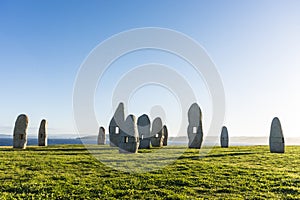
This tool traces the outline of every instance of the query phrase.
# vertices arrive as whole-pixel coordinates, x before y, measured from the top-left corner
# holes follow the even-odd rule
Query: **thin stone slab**
[[[188,111],[188,120],[189,124],[187,130],[189,145],[188,143],[189,148],[195,148],[200,149],[203,141],[202,119],[202,115],[201,110],[197,103],[195,103],[191,105]]]
[[[48,135],[47,130],[47,121],[44,119],[43,119],[40,124],[38,135],[38,146],[47,146]]]
[[[163,128],[164,138],[163,142],[163,146],[167,146],[168,144],[168,130],[166,125],[164,125]]]
[[[138,152],[139,142],[139,137],[137,128],[136,117],[132,115],[129,115],[126,119],[124,123],[124,127],[125,128],[121,129],[119,147],[119,153],[136,153]]]
[[[124,111],[124,104],[122,103],[120,103],[117,108],[112,119],[111,120],[109,126],[109,134],[110,146],[115,147],[117,147],[120,141],[120,134],[122,127],[124,123],[125,116]]]
[[[28,121],[29,121],[27,116],[24,114],[20,114],[22,115],[19,115],[15,123],[15,125],[13,135],[13,148],[18,148],[25,149],[27,144],[27,133]]]
[[[269,142],[270,152],[273,153],[284,153],[285,151],[285,145],[283,133],[280,121],[276,116],[272,121],[270,133]]]
[[[223,126],[222,129],[220,139],[220,143],[222,148],[228,148],[229,144],[229,140],[228,131],[226,126]]]
[[[150,148],[151,136],[150,128],[151,124],[149,117],[145,114],[144,114],[138,118],[137,124],[139,136],[140,143],[139,145],[139,149],[148,149]]]
[[[105,145],[105,138],[106,140],[105,135],[105,128],[104,127],[100,127],[99,130],[97,142],[98,145]]]
[[[163,145],[164,136],[162,122],[161,118],[157,117],[158,118],[155,118],[152,124],[151,139],[151,143],[152,147],[162,147]]]

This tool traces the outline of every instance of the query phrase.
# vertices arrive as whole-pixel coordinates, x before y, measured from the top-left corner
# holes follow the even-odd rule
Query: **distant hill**
[[[12,135],[4,134],[0,134],[0,138],[12,138]]]
[[[91,135],[89,136],[78,137],[75,139],[89,140],[97,140],[98,136],[96,135]],[[110,136],[107,134],[106,137],[107,138]]]

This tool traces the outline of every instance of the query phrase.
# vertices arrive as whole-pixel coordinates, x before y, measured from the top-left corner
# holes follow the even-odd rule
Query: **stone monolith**
[[[162,122],[161,118],[157,117],[158,118],[155,118],[152,124],[151,139],[151,143],[152,147],[162,147],[163,145],[164,136]]]
[[[166,125],[164,125],[163,128],[164,138],[163,142],[163,146],[167,146],[168,144],[168,130]]]
[[[105,135],[105,128],[104,127],[100,127],[99,130],[97,142],[98,145],[105,145],[105,138],[106,140]]]
[[[120,134],[122,127],[124,123],[125,114],[124,113],[124,104],[122,103],[120,103],[117,108],[112,119],[111,120],[109,126],[109,134],[110,146],[115,147],[117,147],[120,141]]]
[[[47,146],[48,135],[47,134],[47,121],[44,119],[43,119],[40,124],[38,135],[38,146]]]
[[[196,148],[200,149],[202,144],[203,139],[202,120],[202,115],[201,110],[197,103],[195,103],[191,105],[188,111],[188,120],[189,124],[187,129],[189,144],[188,143],[189,148]]]
[[[124,123],[124,127],[121,130],[120,134],[119,149],[119,153],[136,153],[138,152],[139,142],[139,137],[137,127],[136,117],[132,115],[129,115],[126,119]]]
[[[27,144],[27,133],[28,121],[29,121],[27,116],[24,114],[20,114],[22,115],[19,115],[15,123],[15,125],[13,135],[13,148],[18,148],[25,149]]]
[[[273,153],[284,153],[285,151],[285,145],[283,133],[280,121],[276,116],[272,121],[271,127],[269,140],[270,152]]]
[[[149,149],[150,147],[151,136],[150,129],[151,124],[150,121],[149,117],[145,114],[144,114],[138,118],[137,125],[139,136],[140,143],[139,144],[139,149]]]
[[[223,126],[222,129],[220,139],[220,143],[222,148],[228,148],[229,144],[229,140],[228,131],[226,126]]]

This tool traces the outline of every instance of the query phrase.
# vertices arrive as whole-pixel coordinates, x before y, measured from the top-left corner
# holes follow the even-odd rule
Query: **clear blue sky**
[[[188,35],[193,38],[205,48],[215,63],[223,80],[226,96],[226,119],[224,123],[228,126],[229,134],[237,136],[268,136],[270,125],[273,117],[278,116],[281,120],[285,136],[299,136],[298,126],[300,107],[300,1],[296,0],[203,0],[177,1],[173,0],[131,1],[97,1],[69,0],[30,1],[0,0],[0,133],[12,134],[12,128],[18,114],[25,113],[30,117],[29,133],[34,135],[41,119],[46,118],[49,122],[49,134],[53,136],[68,133],[75,133],[75,127],[72,108],[72,97],[73,87],[80,65],[92,49],[102,41],[115,34],[132,28],[149,27],[160,27],[173,29]],[[204,129],[209,127],[209,102],[198,102],[203,105]],[[104,112],[98,111],[97,116],[102,124],[107,125],[110,116],[103,116]],[[138,108],[128,104],[129,112],[139,112]],[[175,132],[176,124],[170,122],[171,130]],[[135,101],[141,98],[142,94],[137,94]],[[161,89],[157,88],[157,93],[163,93]],[[95,105],[98,109],[102,107]],[[96,100],[100,98],[96,95]]]

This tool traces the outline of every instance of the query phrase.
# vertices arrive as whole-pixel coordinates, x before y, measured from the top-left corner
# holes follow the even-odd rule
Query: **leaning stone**
[[[15,123],[14,131],[13,136],[13,148],[18,148],[25,149],[27,144],[27,133],[28,121],[29,121],[27,116],[24,114],[20,114],[22,115],[19,115]]]
[[[229,144],[229,140],[228,131],[226,126],[223,126],[222,129],[220,139],[221,147],[224,148],[228,148]]]
[[[157,117],[158,118],[155,118],[152,124],[151,139],[152,148],[153,147],[162,147],[163,145],[164,135],[163,131],[162,122],[161,118]]]
[[[97,143],[99,145],[105,145],[105,131],[104,127],[100,127],[99,130],[98,138]]]
[[[270,152],[273,153],[284,153],[285,151],[285,145],[283,133],[280,121],[279,120],[276,116],[272,121],[270,135],[269,140]]]
[[[139,149],[149,149],[150,147],[150,143],[151,139],[150,135],[150,121],[149,117],[145,114],[138,118],[137,125],[139,136],[140,141],[139,145]]]
[[[124,125],[123,129],[121,129],[119,145],[119,153],[136,153],[138,152],[139,142],[139,137],[137,127],[136,120],[135,116],[131,115],[129,115],[124,123]]]
[[[122,103],[120,103],[117,108],[112,119],[111,120],[109,126],[109,134],[110,146],[115,147],[117,147],[120,141],[120,135],[121,129],[124,123],[125,114],[124,113],[124,104]]]
[[[47,146],[47,141],[48,137],[47,132],[47,121],[44,119],[43,119],[40,124],[38,136],[38,146]]]
[[[168,144],[168,130],[166,125],[164,125],[163,128],[164,138],[163,142],[163,146],[167,146]]]
[[[195,104],[192,104],[188,111],[188,120],[189,124],[187,130],[189,142],[188,146],[190,147],[188,148],[195,148],[200,149],[202,144],[203,139],[202,120],[202,115],[201,110],[197,103],[193,103]]]

